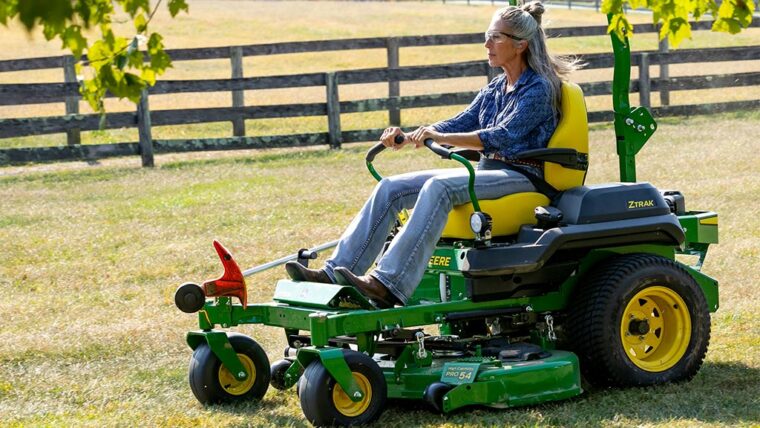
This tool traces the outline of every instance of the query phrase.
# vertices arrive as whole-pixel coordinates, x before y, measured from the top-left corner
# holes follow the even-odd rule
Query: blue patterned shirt
[[[477,132],[484,147],[484,153],[488,155],[497,152],[503,157],[508,159],[525,150],[545,148],[556,128],[558,116],[553,107],[549,88],[550,83],[528,67],[520,76],[512,91],[505,93],[506,75],[501,74],[481,90],[469,106],[455,117],[431,125],[437,132],[448,133]]]

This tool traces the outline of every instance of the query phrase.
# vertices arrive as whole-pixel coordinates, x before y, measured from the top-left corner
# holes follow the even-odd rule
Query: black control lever
[[[372,162],[377,154],[381,153],[386,147],[381,141],[371,148],[367,153],[365,159],[368,162]],[[406,137],[402,134],[399,135],[395,135],[397,136],[393,139],[395,144],[402,144]]]

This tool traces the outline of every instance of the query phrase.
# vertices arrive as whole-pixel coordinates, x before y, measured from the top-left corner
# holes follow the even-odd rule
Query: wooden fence
[[[308,146],[326,144],[336,148],[345,143],[374,140],[382,130],[341,131],[340,114],[388,110],[390,124],[400,123],[400,109],[468,104],[477,92],[464,92],[409,96],[399,96],[399,82],[407,81],[482,76],[489,80],[497,73],[484,60],[433,66],[399,67],[399,49],[405,47],[482,43],[482,33],[296,42],[210,48],[169,50],[173,61],[216,59],[231,59],[231,79],[160,81],[144,92],[136,112],[109,113],[104,123],[98,114],[78,114],[79,96],[72,57],[48,57],[0,61],[0,72],[56,68],[64,67],[64,83],[0,84],[0,106],[65,102],[67,115],[29,118],[0,119],[0,138],[6,138],[67,132],[67,146],[0,149],[0,164],[73,160],[90,160],[117,156],[140,155],[144,166],[152,166],[154,153]],[[668,51],[665,44],[657,51],[637,52],[632,55],[632,66],[638,67],[640,78],[632,81],[631,92],[639,92],[641,105],[649,107],[652,91],[660,94],[662,106],[652,109],[655,116],[665,116],[760,108],[760,100],[740,101],[709,104],[669,106],[668,95],[671,91],[760,85],[760,72],[680,77],[668,77],[667,64],[760,60],[760,46]],[[243,78],[242,57],[278,54],[350,50],[354,49],[386,49],[388,66],[379,68],[277,76]],[[320,133],[245,137],[244,121],[250,119],[303,117],[301,116],[328,116],[328,131]],[[233,107],[149,111],[149,95],[230,91],[233,96]],[[258,106],[244,106],[243,90],[307,87],[325,87],[325,102]],[[165,140],[152,140],[151,126],[195,124],[210,122],[232,122],[233,137]],[[87,130],[138,127],[139,143],[81,144],[80,133]],[[388,83],[388,97],[353,101],[340,101],[339,86],[360,83]],[[550,37],[581,37],[606,35],[606,26],[549,29]],[[590,69],[608,68],[613,66],[612,53],[580,55]],[[581,83],[586,96],[611,94],[611,81]],[[611,111],[591,111],[588,116],[591,122],[611,121]],[[657,31],[653,25],[636,25],[636,34]],[[652,78],[648,69],[654,65],[661,66],[660,77]],[[694,30],[709,30],[710,22],[692,23]]]

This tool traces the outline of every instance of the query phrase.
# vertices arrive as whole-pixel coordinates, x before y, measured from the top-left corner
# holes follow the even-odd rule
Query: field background
[[[156,156],[157,168],[142,169],[139,158],[111,159],[96,164],[74,163],[0,168],[0,288],[5,295],[0,305],[0,426],[305,426],[295,393],[270,389],[262,403],[204,408],[194,398],[186,381],[190,348],[184,344],[184,332],[198,327],[194,316],[178,312],[172,301],[177,284],[216,277],[222,269],[210,243],[214,238],[226,243],[244,269],[337,237],[370,192],[374,183],[364,167],[363,157],[367,144],[332,151],[321,148]],[[721,308],[713,317],[713,334],[705,365],[691,383],[629,390],[590,390],[575,400],[512,410],[473,409],[444,417],[414,406],[392,403],[378,422],[383,426],[575,425],[590,426],[757,426],[760,422],[760,332],[759,248],[760,230],[760,147],[756,136],[760,113],[754,112],[661,120],[658,132],[638,158],[640,180],[685,192],[688,209],[716,210],[720,215],[721,244],[712,248],[703,270],[721,282]],[[408,3],[193,1],[190,14],[171,21],[160,11],[151,25],[165,35],[170,48],[230,45],[281,41],[483,31],[495,7]],[[245,60],[246,76],[383,66],[384,50],[262,57]],[[589,184],[618,179],[612,127],[598,124],[590,132],[592,161]],[[0,29],[4,45],[0,59],[61,54],[57,45],[13,27]],[[480,46],[401,49],[401,65],[481,59]],[[422,150],[382,154],[375,163],[384,174],[449,165]],[[165,78],[230,77],[226,61],[177,63]],[[249,121],[249,135],[326,129],[323,119],[291,121]],[[554,26],[601,25],[605,17],[592,11],[549,9],[545,17]],[[259,91],[245,94],[248,104],[280,103],[287,99],[323,100],[323,89],[311,91]],[[154,138],[230,135],[229,123],[154,130]],[[701,33],[682,47],[758,44],[760,35],[756,30],[736,37]],[[244,327],[237,329],[258,339],[274,362],[286,344],[280,329]],[[150,100],[152,108],[175,108],[203,101],[204,105],[230,105],[229,93]],[[248,280],[249,300],[268,301],[283,270],[273,269]],[[63,114],[63,105],[0,107],[0,118]],[[556,52],[608,51],[606,38],[590,38],[574,44],[558,39],[551,42]],[[408,124],[433,121],[453,113],[457,108],[406,110],[401,119]],[[61,81],[60,71],[0,74],[3,82]],[[345,130],[383,126],[387,117],[381,114],[342,118]],[[61,135],[0,141],[0,147],[63,144]],[[358,85],[341,93],[342,100],[388,93],[384,85]],[[84,134],[85,142],[131,141],[131,130]],[[441,82],[402,86],[402,95],[447,90]],[[452,79],[451,89],[478,88],[485,79]],[[686,93],[670,96],[678,104],[713,96]],[[654,36],[633,39],[641,49],[655,49]],[[746,96],[745,90],[722,90],[721,99]],[[108,108],[132,110],[131,105],[114,101]],[[581,71],[575,80],[601,80]],[[678,73],[704,73],[684,66]],[[636,14],[633,18],[645,23],[650,17]]]

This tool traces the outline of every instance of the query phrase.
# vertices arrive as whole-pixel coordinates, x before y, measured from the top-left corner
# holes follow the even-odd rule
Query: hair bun
[[[533,1],[522,5],[521,8],[532,16],[536,20],[539,25],[541,24],[541,18],[545,10],[544,5],[539,1]]]

